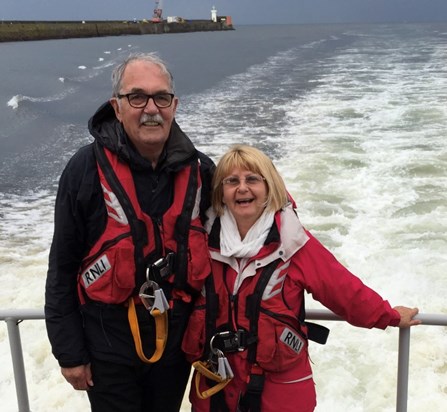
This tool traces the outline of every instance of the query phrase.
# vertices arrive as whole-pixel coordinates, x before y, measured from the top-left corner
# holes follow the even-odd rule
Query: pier
[[[185,20],[169,22],[165,20],[156,22],[146,20],[122,21],[2,21],[0,24],[0,42],[8,42],[41,40],[96,37],[111,36],[183,33],[205,31],[219,31],[234,30],[230,16],[223,16],[216,21],[208,20]]]

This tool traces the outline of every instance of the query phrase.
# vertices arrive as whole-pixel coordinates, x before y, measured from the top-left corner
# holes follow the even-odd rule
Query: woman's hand
[[[402,306],[395,306],[397,307],[392,308],[398,312],[399,312],[401,318],[398,327],[403,328],[407,328],[413,326],[418,325],[422,323],[421,320],[417,320],[412,318],[417,315],[420,309],[416,308],[410,308]]]

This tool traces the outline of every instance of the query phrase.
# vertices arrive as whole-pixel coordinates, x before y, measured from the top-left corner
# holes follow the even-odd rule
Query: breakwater
[[[0,24],[0,42],[6,42],[40,40],[76,38],[130,35],[160,34],[169,33],[182,33],[202,31],[215,31],[234,30],[231,19],[214,22],[209,20],[187,20],[180,22],[169,22],[164,21],[160,22],[142,21],[85,21],[81,22],[77,21],[2,21]]]

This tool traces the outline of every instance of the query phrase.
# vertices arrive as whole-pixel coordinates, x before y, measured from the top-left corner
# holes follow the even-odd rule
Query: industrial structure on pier
[[[128,21],[31,21],[1,21],[0,26],[0,42],[75,38],[151,34],[180,33],[207,31],[221,31],[234,30],[231,16],[217,16],[217,9],[213,6],[210,19],[188,19],[176,16],[169,16],[164,20],[162,0],[155,0],[155,6],[151,18],[135,19]]]

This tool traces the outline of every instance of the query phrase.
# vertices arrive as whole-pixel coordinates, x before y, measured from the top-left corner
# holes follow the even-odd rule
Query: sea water
[[[69,158],[81,146],[91,141],[86,125],[96,108],[110,96],[110,69],[130,52],[157,51],[171,65],[180,102],[177,114],[179,124],[200,149],[216,160],[234,143],[247,143],[262,149],[274,160],[296,202],[302,223],[354,273],[394,305],[418,306],[423,313],[447,313],[447,204],[447,145],[445,137],[447,122],[447,24],[243,26],[232,32],[223,32],[60,40],[0,44],[0,73],[2,80],[0,95],[0,299],[1,308],[42,308],[49,247],[53,228],[53,209],[58,177]],[[385,331],[360,329],[341,322],[322,322],[332,330],[326,346],[309,345],[318,397],[317,411],[382,412],[395,410],[398,329],[392,327]],[[86,393],[73,391],[62,377],[47,340],[44,321],[25,321],[20,326],[32,412],[88,410]],[[447,337],[446,328],[421,326],[412,329],[408,407],[409,412],[442,411],[447,403]],[[16,411],[17,405],[6,325],[0,326],[0,397],[3,411]],[[322,307],[307,296],[306,307]],[[190,408],[185,398],[184,411]]]

